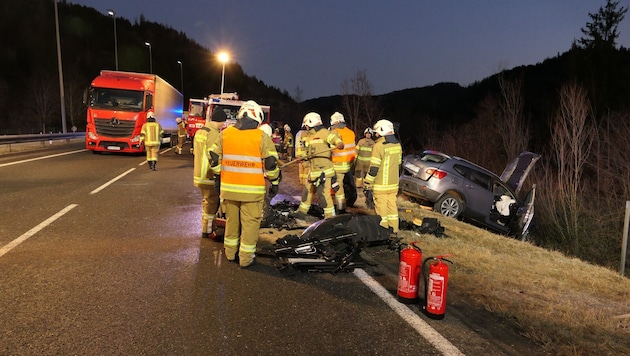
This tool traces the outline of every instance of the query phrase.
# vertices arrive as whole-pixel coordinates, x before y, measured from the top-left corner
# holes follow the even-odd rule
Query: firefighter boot
[[[148,166],[150,170],[153,170],[153,161],[148,161]]]
[[[152,170],[155,171],[157,170],[157,161],[153,161]]]

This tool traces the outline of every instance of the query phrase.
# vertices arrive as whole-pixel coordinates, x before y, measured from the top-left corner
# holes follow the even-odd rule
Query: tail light
[[[443,171],[433,168],[429,168],[426,172],[428,175],[438,179],[441,179],[447,176],[447,172]]]

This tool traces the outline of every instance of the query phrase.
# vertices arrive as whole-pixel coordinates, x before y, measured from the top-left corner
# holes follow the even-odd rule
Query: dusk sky
[[[227,51],[233,60],[242,66],[246,74],[256,77],[266,83],[295,95],[297,86],[301,88],[303,99],[340,94],[343,81],[352,78],[360,70],[365,70],[375,95],[448,81],[466,86],[504,69],[533,64],[567,51],[574,40],[582,37],[581,29],[590,21],[589,13],[596,13],[606,0],[390,0],[386,1],[364,0],[322,0],[314,1],[248,0],[217,1],[211,0],[67,0],[72,3],[86,5],[106,14],[112,8],[118,16],[134,22],[143,15],[146,20],[166,25],[182,32],[212,52]],[[630,14],[619,26],[618,46],[630,47]],[[620,6],[629,7],[630,0],[620,0]],[[226,70],[226,88],[229,80]]]

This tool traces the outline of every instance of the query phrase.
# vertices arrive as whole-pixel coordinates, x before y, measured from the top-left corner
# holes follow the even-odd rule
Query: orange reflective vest
[[[264,198],[265,190],[265,183],[262,154],[261,151],[261,143],[263,132],[257,129],[247,130],[240,130],[233,127],[228,127],[222,133],[221,189],[221,198],[229,200],[248,201],[256,201]]]
[[[334,149],[332,152],[332,161],[334,165],[335,171],[338,173],[345,173],[349,171],[357,155],[355,143],[355,135],[353,131],[347,127],[343,126],[345,127],[335,128],[331,131],[337,132],[340,136],[344,144],[344,149]]]

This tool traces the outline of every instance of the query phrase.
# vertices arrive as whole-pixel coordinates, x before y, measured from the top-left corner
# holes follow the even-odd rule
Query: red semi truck
[[[183,95],[167,82],[158,76],[154,74],[102,70],[92,82],[87,94],[87,105],[86,148],[96,153],[103,152],[144,152],[144,146],[140,142],[140,130],[146,120],[148,112],[153,112],[156,119],[165,131],[161,143],[172,146],[177,143],[177,127],[176,118],[183,116]]]

